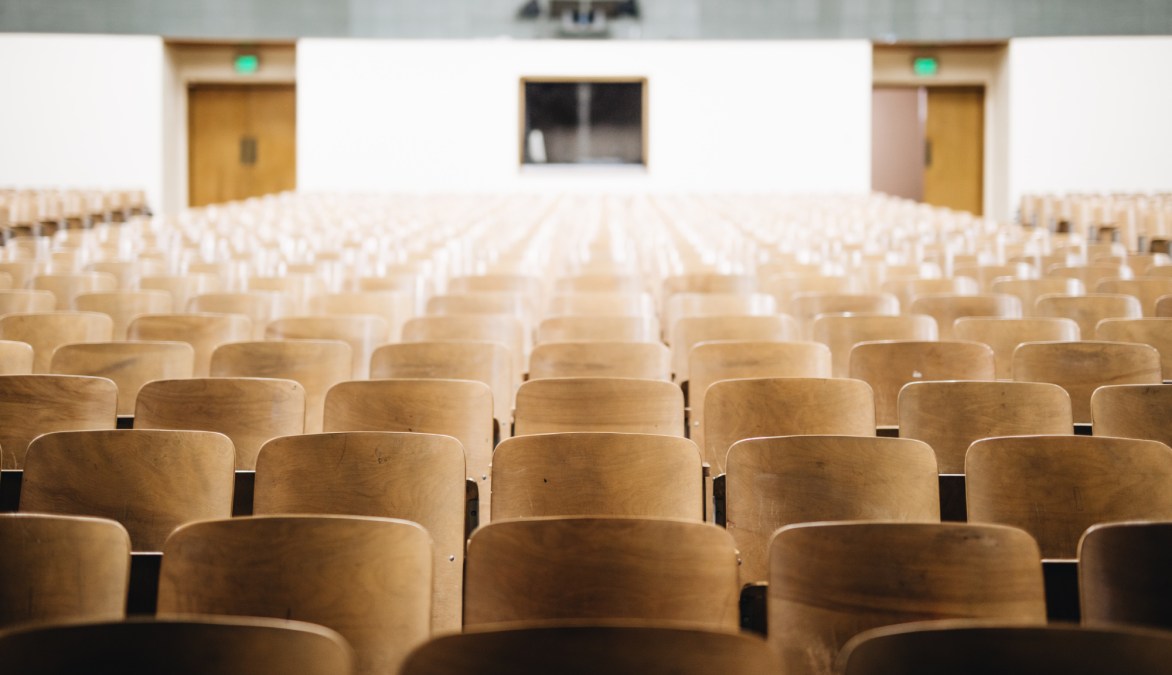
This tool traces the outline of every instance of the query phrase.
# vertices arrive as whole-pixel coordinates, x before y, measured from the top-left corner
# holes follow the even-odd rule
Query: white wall
[[[0,34],[0,186],[37,187],[146,189],[151,206],[160,208],[163,189],[163,42],[157,37]]]
[[[1172,190],[1172,37],[1086,38],[1021,39],[1010,42],[1009,65],[1010,91],[1010,179],[1012,203],[1016,208],[1022,193],[1035,192]]]
[[[446,190],[613,189],[648,190],[698,188],[717,190],[868,191],[870,184],[871,47],[868,42],[668,42],[376,41],[307,39],[298,42],[298,185],[301,190]],[[641,76],[649,79],[649,156],[647,172],[519,170],[519,80],[524,76]]]

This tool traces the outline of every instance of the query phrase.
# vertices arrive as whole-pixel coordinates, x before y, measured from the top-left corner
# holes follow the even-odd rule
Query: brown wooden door
[[[295,89],[292,85],[256,86],[209,85],[190,87],[188,99],[189,161],[189,205],[199,206],[296,189]]]
[[[927,98],[925,165],[923,181],[923,199],[926,203],[981,214],[983,202],[984,128],[984,89],[980,87],[939,87],[928,89]]]

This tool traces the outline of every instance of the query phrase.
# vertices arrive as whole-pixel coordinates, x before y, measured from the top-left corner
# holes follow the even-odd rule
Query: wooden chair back
[[[54,351],[60,346],[68,344],[94,342],[109,342],[112,338],[112,321],[108,315],[92,312],[66,311],[56,311],[41,313],[11,314],[0,316],[0,339],[20,341],[30,344],[34,352],[33,373],[51,373],[51,362]]]
[[[561,377],[614,377],[671,381],[671,353],[665,345],[645,342],[611,342],[589,341],[578,342],[544,343],[535,347],[530,356],[529,380],[534,380]]]
[[[864,342],[887,340],[908,340],[931,341],[938,339],[938,331],[935,318],[922,314],[899,315],[854,314],[827,314],[816,317],[813,322],[811,332],[812,340],[828,345],[832,356],[832,377],[849,377],[850,353],[855,345]]]
[[[1142,344],[1115,342],[1082,341],[1078,342],[1033,342],[1020,345],[1013,355],[1013,378],[1018,381],[1049,382],[1063,387],[1070,395],[1075,423],[1091,423],[1090,400],[1093,391],[1101,386],[1120,384],[1157,384],[1162,383],[1160,355],[1153,347]]]
[[[331,514],[397,518],[419,523],[430,535],[434,544],[433,557],[434,600],[431,615],[433,631],[459,631],[461,627],[465,521],[465,450],[455,438],[433,434],[382,432],[342,432],[275,438],[266,443],[257,460],[253,511],[257,514]]]
[[[25,342],[10,340],[0,340],[0,375],[23,375],[32,374],[34,357],[34,352],[32,346]]]
[[[771,541],[768,600],[769,641],[782,660],[785,673],[831,674],[838,652],[851,637],[866,630],[888,625],[933,619],[968,618],[1044,625],[1046,618],[1044,587],[1038,545],[1023,531],[1008,527],[951,523],[842,522],[793,525],[780,529]]]
[[[0,628],[7,628],[23,622],[81,620],[120,620],[125,616],[130,564],[130,539],[125,529],[116,522],[104,519],[16,513],[0,515],[0,550],[5,552],[0,558]]]
[[[549,316],[654,316],[655,312],[654,303],[646,293],[623,293],[579,292],[577,293],[564,293],[553,296],[548,303],[545,314]]]
[[[139,316],[130,322],[126,335],[129,341],[177,341],[189,343],[194,350],[193,377],[209,377],[211,358],[215,349],[224,344],[249,340],[252,334],[251,320],[247,316],[234,314],[191,313],[187,314],[160,314]]]
[[[39,436],[29,445],[20,500],[21,511],[94,516],[118,520],[128,531],[135,551],[159,551],[170,532],[183,523],[204,519],[229,517],[231,513],[234,484],[234,452],[231,441],[221,434],[201,431],[142,430],[60,431]]]
[[[1016,296],[999,293],[987,293],[976,295],[928,295],[917,298],[912,304],[909,311],[915,314],[927,314],[936,319],[940,340],[950,340],[955,338],[954,323],[959,318],[976,316],[1010,318],[1022,318],[1022,303]]]
[[[960,276],[953,277],[929,278],[914,277],[908,278],[890,279],[882,283],[881,290],[896,297],[901,308],[908,308],[914,300],[921,296],[942,294],[957,295],[977,295],[980,291],[980,287],[976,280],[970,277]]]
[[[995,362],[995,378],[1001,380],[1013,379],[1012,362],[1014,352],[1019,345],[1028,342],[1055,341],[1076,341],[1080,339],[1079,325],[1071,319],[1057,318],[1037,318],[964,317],[956,320],[954,326],[954,335],[956,339],[986,344],[993,350]]]
[[[1172,479],[1172,449],[1156,441],[1132,439],[1074,436],[1025,436],[982,439],[973,443],[966,457],[966,489],[969,522],[1003,523],[1024,529],[1037,540],[1044,558],[1075,558],[1078,540],[1091,525],[1129,520],[1172,518],[1172,491],[1165,489]]]
[[[1165,630],[1172,630],[1172,594],[1167,579],[1167,572],[1172,566],[1172,521],[1143,521],[1095,525],[1088,529],[1079,542],[1078,557],[1080,618],[1084,625],[1099,626],[1127,624]]]
[[[936,460],[931,447],[921,441],[893,438],[812,435],[746,439],[733,444],[726,457],[726,525],[741,553],[740,583],[765,582],[768,578],[768,546],[774,532],[785,525],[806,522],[851,520],[940,521],[940,506]]]
[[[32,281],[33,289],[49,291],[56,297],[56,308],[64,310],[75,309],[74,300],[77,296],[84,293],[109,292],[117,290],[118,286],[116,277],[112,274],[101,272],[77,272],[61,274],[44,274],[35,276]]]
[[[659,434],[683,437],[685,433],[683,396],[680,388],[666,381],[600,377],[536,379],[522,384],[516,393],[515,430],[517,436],[548,433],[598,431]]]
[[[991,348],[983,343],[949,340],[945,341],[885,341],[860,343],[852,349],[850,360],[850,376],[866,382],[873,388],[876,411],[876,422],[880,425],[898,425],[898,395],[903,386],[912,382],[950,380],[993,380],[995,376],[994,354]]]
[[[1144,317],[1155,317],[1156,303],[1160,297],[1172,294],[1172,278],[1168,277],[1154,276],[1152,277],[1139,277],[1130,279],[1116,278],[1106,278],[1098,281],[1095,287],[1095,293],[1123,294],[1135,297],[1140,303],[1142,312]]]
[[[1019,279],[1005,278],[994,281],[990,286],[993,293],[1012,295],[1016,297],[1021,301],[1022,315],[1027,318],[1036,316],[1035,302],[1040,296],[1053,294],[1075,296],[1084,295],[1087,289],[1078,278],[1061,277],[1054,276],[1035,279]]]
[[[111,292],[79,294],[73,303],[78,310],[102,313],[110,316],[113,323],[112,333],[115,340],[126,340],[128,326],[135,317],[146,314],[165,314],[173,311],[173,301],[171,295],[164,291],[143,290],[139,291],[120,290]]]
[[[19,313],[41,313],[54,311],[57,305],[55,297],[52,292],[45,290],[17,289],[0,290],[0,315]]]
[[[1166,295],[1158,298],[1155,305],[1155,317],[1159,317],[1163,318],[1172,317],[1172,295]]]
[[[45,262],[32,260],[5,260],[0,262],[0,273],[9,274],[13,278],[12,289],[31,289],[33,278],[46,272],[47,265]]]
[[[334,315],[374,315],[382,317],[388,324],[388,337],[383,341],[398,341],[402,334],[402,330],[404,323],[415,315],[414,306],[415,300],[412,293],[401,291],[370,291],[366,292],[345,292],[324,294],[311,297],[308,302],[308,310],[311,314]]]
[[[769,436],[822,435],[874,436],[876,432],[874,399],[869,385],[862,381],[846,379],[792,378],[723,379],[708,387],[704,402],[705,435],[704,458],[714,476],[725,471],[725,460],[731,446],[744,439]]]
[[[189,299],[198,295],[217,292],[221,289],[221,283],[219,278],[213,274],[189,272],[181,275],[162,275],[144,276],[140,279],[139,286],[142,290],[164,291],[170,294],[173,308],[178,309],[187,308]]]
[[[857,290],[853,278],[843,276],[815,275],[785,274],[766,274],[758,272],[761,276],[759,282],[759,291],[774,296],[778,308],[788,308],[793,298],[798,294],[811,293],[823,293],[846,294]]]
[[[553,290],[557,293],[612,293],[637,294],[645,292],[645,284],[642,278],[637,275],[629,274],[594,273],[582,273],[555,279]]]
[[[779,342],[799,340],[800,332],[797,324],[791,317],[784,315],[765,316],[713,316],[684,318],[675,323],[671,342],[672,356],[672,366],[675,382],[689,381],[688,360],[692,348],[702,342],[734,340],[742,341]]]
[[[674,344],[676,322],[688,318],[723,316],[773,316],[778,312],[773,296],[757,293],[740,294],[728,293],[701,293],[689,292],[672,295],[666,301],[663,318],[664,337],[670,344]]]
[[[1078,323],[1082,339],[1091,339],[1096,335],[1095,330],[1099,321],[1113,318],[1134,319],[1141,318],[1143,314],[1139,301],[1131,296],[1120,294],[1103,294],[1095,293],[1081,296],[1044,295],[1035,300],[1035,314],[1039,317],[1054,317],[1071,319]]]
[[[166,270],[166,265],[161,261],[148,258],[139,258],[131,260],[100,260],[85,265],[83,271],[92,272],[103,272],[111,274],[115,277],[118,290],[132,290],[140,287],[140,281],[143,276],[163,274]]]
[[[55,350],[49,370],[54,374],[104,377],[114,382],[118,390],[117,415],[134,415],[136,397],[144,385],[155,380],[192,378],[194,362],[194,350],[189,344],[182,342],[137,341],[133,342],[101,342],[63,345]]]
[[[679,293],[712,294],[749,294],[755,292],[758,284],[754,275],[699,272],[690,272],[668,276],[664,279],[661,287],[662,295],[665,299]]]
[[[501,273],[489,273],[491,274],[469,275],[452,277],[448,282],[448,291],[454,293],[481,292],[504,292],[521,293],[537,298],[543,293],[545,284],[541,278],[529,275]]]
[[[1098,388],[1091,394],[1091,413],[1094,435],[1101,436],[1146,439],[1159,441],[1167,445],[1172,445],[1172,426],[1168,422],[1172,415],[1172,384],[1111,385]]]
[[[730,534],[714,525],[690,521],[621,517],[554,517],[493,522],[474,531],[468,545],[465,587],[465,627],[476,628],[522,621],[585,620],[593,621],[636,620],[664,622],[735,632],[739,626],[736,550]]]
[[[542,675],[555,672],[565,675],[588,675],[596,673],[641,673],[662,672],[677,675],[704,675],[716,672],[732,675],[749,675],[777,672],[776,658],[762,639],[744,634],[657,625],[651,622],[644,625],[600,625],[595,622],[590,625],[557,625],[545,624],[497,629],[484,629],[434,638],[409,655],[400,673],[404,675]]]
[[[819,315],[828,314],[854,313],[884,315],[897,315],[901,311],[898,299],[890,293],[801,293],[792,297],[787,312],[798,321],[801,327],[803,338],[810,339],[813,335],[813,322]]]
[[[660,324],[654,316],[637,317],[633,316],[553,316],[543,320],[538,324],[536,343],[586,341],[590,340],[632,342],[660,342]]]
[[[306,621],[337,630],[355,650],[355,674],[394,673],[408,652],[429,638],[432,588],[432,546],[427,532],[420,525],[402,520],[348,516],[293,516],[239,518],[193,523],[176,531],[165,544],[159,582],[158,615],[163,618],[215,614],[268,617]]]
[[[1028,279],[1036,276],[1035,271],[1030,263],[1020,262],[1012,262],[1003,264],[955,264],[952,273],[956,276],[965,276],[975,279],[984,293],[990,292],[992,283],[1006,277],[1018,279]]]
[[[60,375],[0,375],[0,445],[4,469],[24,469],[26,451],[33,439],[45,433],[60,431],[96,429],[114,429],[116,424],[117,386],[106,378]]]
[[[1047,383],[1000,381],[938,381],[909,383],[900,390],[898,401],[899,437],[924,441],[934,449],[940,474],[964,474],[966,451],[974,441],[992,437],[1041,434],[1068,435],[1073,433],[1073,420],[1069,395],[1059,386]]]
[[[285,294],[267,291],[251,291],[247,292],[222,292],[202,294],[189,298],[187,308],[188,312],[199,313],[237,314],[248,317],[251,322],[253,340],[260,340],[264,338],[267,325],[271,321],[293,313],[294,309],[293,299]]]
[[[305,433],[317,433],[322,431],[324,408],[327,392],[335,385],[350,379],[353,367],[350,347],[345,342],[334,340],[271,340],[263,341],[229,343],[216,348],[212,355],[209,374],[213,377],[248,377],[286,379],[297,381],[305,391]]]
[[[299,314],[307,312],[308,299],[313,296],[323,294],[326,290],[326,283],[322,277],[313,273],[288,273],[282,276],[252,276],[246,279],[246,290],[250,292],[266,292],[279,294],[289,299],[285,314]]]
[[[293,436],[303,433],[305,421],[305,390],[299,383],[286,379],[231,377],[212,378],[162,379],[147,383],[140,389],[134,410],[136,429],[189,429],[219,432],[232,440],[235,452],[235,469],[240,470],[254,470],[261,446],[271,439],[282,436]]]
[[[320,315],[309,316],[284,317],[270,322],[266,328],[265,338],[272,340],[341,340],[351,347],[352,371],[350,379],[368,379],[371,357],[375,348],[387,342],[390,328],[382,317],[373,315]]]
[[[523,374],[527,367],[527,357],[523,325],[520,319],[511,316],[495,315],[448,315],[419,317],[407,321],[403,329],[403,342],[467,341],[488,342],[496,342],[504,345],[509,349],[512,356],[514,373],[518,375]]]
[[[1156,349],[1160,353],[1162,377],[1165,381],[1172,380],[1172,317],[1166,318],[1153,317],[1138,319],[1107,319],[1100,321],[1096,328],[1094,339],[1102,341],[1127,342],[1146,344]]]

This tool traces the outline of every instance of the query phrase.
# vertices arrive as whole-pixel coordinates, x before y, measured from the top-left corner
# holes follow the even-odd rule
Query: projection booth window
[[[646,79],[618,80],[548,80],[528,78],[522,81],[522,113],[521,156],[523,165],[553,164],[590,165],[610,164],[646,165]]]

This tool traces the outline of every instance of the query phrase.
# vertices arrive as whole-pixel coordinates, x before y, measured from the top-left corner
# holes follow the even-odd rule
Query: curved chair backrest
[[[1091,422],[1090,401],[1092,393],[1100,386],[1124,384],[1158,384],[1162,382],[1160,356],[1156,349],[1144,344],[1115,342],[1081,341],[1077,342],[1036,342],[1021,344],[1013,355],[1013,378],[1018,381],[1047,382],[1060,385],[1070,394],[1073,414],[1075,423],[1087,423]]]
[[[963,317],[955,321],[954,332],[956,339],[986,344],[993,350],[995,359],[995,378],[1001,380],[1013,379],[1012,362],[1014,352],[1019,345],[1027,342],[1050,341],[1076,341],[1080,339],[1078,324],[1071,319],[1057,318],[1037,318]]]
[[[1044,295],[1035,300],[1035,316],[1065,318],[1073,320],[1079,325],[1080,335],[1083,339],[1093,339],[1098,321],[1113,318],[1139,318],[1143,316],[1141,305],[1137,299],[1131,296],[1122,294],[1094,294],[1074,296],[1064,295]]]
[[[28,445],[41,434],[58,431],[101,429],[115,429],[118,389],[113,382],[105,378],[65,375],[0,375],[0,447],[3,451],[3,469],[23,469]]]
[[[949,294],[921,296],[914,301],[908,311],[917,314],[926,314],[936,318],[940,340],[950,340],[955,338],[954,323],[958,318],[976,316],[1018,318],[1022,317],[1022,303],[1016,296],[999,293],[988,293],[976,295],[953,295]]]
[[[1100,387],[1091,395],[1091,415],[1094,435],[1155,440],[1172,446],[1172,426],[1168,423],[1172,415],[1172,384],[1153,384],[1149,385],[1115,385]]]
[[[950,340],[946,341],[885,341],[860,343],[852,349],[850,360],[850,377],[867,382],[874,391],[877,425],[898,425],[898,394],[905,384],[920,381],[960,380],[993,380],[995,376],[995,362],[993,350],[983,343]]]
[[[294,301],[288,294],[266,291],[250,291],[246,292],[222,292],[201,294],[190,298],[186,308],[188,312],[205,313],[237,314],[247,316],[251,322],[253,340],[264,339],[265,329],[270,321],[291,314],[294,310]]]
[[[826,314],[814,318],[812,326],[812,339],[828,346],[832,354],[832,377],[849,378],[850,353],[854,346],[863,342],[886,340],[908,340],[931,341],[939,338],[935,319],[927,315]]]
[[[141,341],[101,342],[63,345],[55,350],[50,367],[51,372],[56,374],[104,377],[114,382],[118,389],[117,415],[134,415],[136,397],[144,385],[155,380],[168,379],[183,379],[192,377],[194,364],[194,350],[189,344],[182,342]]]
[[[301,339],[324,340],[339,340],[347,343],[351,348],[352,364],[351,379],[368,379],[371,357],[375,348],[387,342],[390,328],[384,318],[374,315],[319,315],[282,317],[271,321],[265,329],[265,338],[272,340],[294,340]]]
[[[1032,279],[1024,279],[1004,278],[993,281],[990,286],[994,293],[1006,294],[1016,296],[1021,302],[1023,316],[1027,318],[1035,316],[1035,303],[1038,298],[1044,295],[1058,294],[1065,295],[1083,295],[1086,291],[1085,285],[1078,278],[1060,277],[1055,276]]]
[[[32,346],[24,342],[12,340],[0,340],[0,375],[23,375],[32,374],[34,355]]]
[[[1156,349],[1160,353],[1162,377],[1165,381],[1172,380],[1172,317],[1156,317],[1137,319],[1107,319],[1100,321],[1096,328],[1094,338],[1101,341],[1130,342],[1146,344]]]
[[[34,351],[33,373],[50,373],[52,355],[58,347],[68,344],[94,342],[109,342],[112,338],[112,321],[110,317],[102,313],[73,311],[57,311],[40,313],[12,314],[0,316],[0,339],[25,342],[31,345]]]
[[[618,377],[640,379],[655,379],[671,381],[670,352],[665,345],[645,342],[618,342],[586,341],[546,343],[535,346],[530,356],[529,380],[563,377]]]
[[[217,347],[223,344],[250,340],[253,322],[247,316],[234,314],[191,313],[187,314],[156,314],[139,316],[129,323],[126,334],[128,340],[182,341],[191,345],[195,351],[193,377],[208,377],[212,355]]]
[[[56,299],[56,308],[63,310],[75,309],[74,300],[78,295],[85,293],[104,292],[116,291],[117,287],[117,278],[112,274],[101,272],[77,272],[62,274],[46,274],[35,276],[32,281],[33,288],[37,290],[46,290],[52,292]]]
[[[512,356],[515,376],[524,373],[527,367],[526,341],[523,324],[520,319],[512,316],[498,315],[446,315],[417,317],[404,323],[402,342],[463,341],[496,342],[507,346]]]
[[[311,297],[308,302],[308,311],[314,314],[337,315],[376,315],[381,317],[387,322],[388,336],[383,341],[396,341],[401,337],[403,324],[414,315],[414,305],[415,301],[413,293],[400,291],[368,291],[366,292],[347,292],[324,294]]]
[[[733,340],[744,341],[761,341],[778,342],[799,340],[799,332],[797,324],[791,317],[784,315],[749,316],[714,315],[680,319],[671,329],[672,367],[675,381],[680,382],[689,380],[688,361],[692,348],[702,342]]]
[[[660,343],[660,325],[656,317],[612,316],[552,316],[541,321],[538,326],[536,339],[537,343],[598,340],[603,341],[629,341]]]
[[[1095,292],[1100,293],[1113,293],[1129,295],[1136,298],[1140,303],[1143,316],[1148,317],[1156,316],[1155,312],[1157,300],[1162,296],[1172,294],[1172,278],[1152,276],[1154,277],[1140,277],[1128,279],[1118,278],[1107,278],[1099,280],[1095,286]]]
[[[172,296],[165,291],[153,290],[132,291],[128,290],[79,294],[74,303],[77,310],[102,313],[110,316],[113,323],[112,332],[114,340],[126,340],[127,329],[131,321],[137,316],[147,314],[171,313],[174,309]]]
[[[1085,625],[1131,624],[1169,631],[1172,627],[1172,594],[1167,579],[1167,572],[1172,564],[1172,521],[1144,521],[1097,525],[1088,529],[1079,542],[1078,559],[1081,621]]]
[[[14,289],[0,290],[0,315],[15,313],[42,313],[54,311],[57,307],[56,299],[51,291],[18,288]]]
[[[515,435],[583,431],[601,431],[662,434],[683,437],[685,432],[683,395],[678,386],[666,381],[599,377],[537,379],[525,383],[517,390],[515,414]]]

